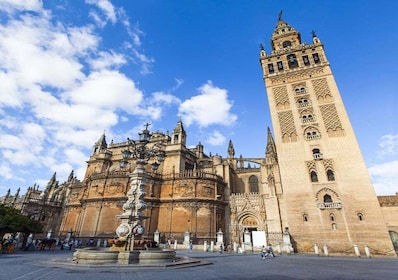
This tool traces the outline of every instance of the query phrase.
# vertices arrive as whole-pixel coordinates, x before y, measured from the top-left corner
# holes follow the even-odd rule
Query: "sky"
[[[0,0],[0,197],[10,189],[12,195],[20,187],[22,193],[36,182],[43,190],[55,171],[60,183],[64,182],[73,169],[78,179],[82,180],[93,145],[105,131],[107,142],[123,142],[128,137],[134,139],[148,121],[152,131],[171,132],[179,120],[183,121],[189,147],[202,143],[206,153],[226,156],[229,139],[233,142],[236,156],[261,158],[265,153],[267,127],[272,127],[259,59],[260,44],[264,44],[266,51],[271,52],[270,39],[277,22],[279,11],[283,10],[283,19],[301,33],[302,42],[310,43],[312,29],[324,44],[325,50],[378,196],[398,193],[398,125],[396,112],[398,103],[396,81],[398,74],[398,57],[395,53],[398,41],[395,21],[398,1],[390,0],[369,1],[281,0],[200,0],[150,0],[142,1],[102,0]]]

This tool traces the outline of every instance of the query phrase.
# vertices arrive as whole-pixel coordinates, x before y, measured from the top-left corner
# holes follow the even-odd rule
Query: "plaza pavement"
[[[335,280],[353,279],[357,280],[362,279],[370,280],[381,279],[398,279],[398,258],[374,258],[336,257],[323,257],[303,255],[284,255],[273,258],[261,259],[259,254],[236,254],[177,251],[177,257],[188,257],[201,261],[193,266],[159,266],[153,267],[134,265],[127,267],[119,267],[115,265],[107,265],[95,267],[78,266],[71,263],[73,251],[65,250],[61,251],[57,247],[57,251],[40,251],[26,252],[18,251],[11,255],[0,254],[0,280],[56,280],[105,279],[109,280],[124,279],[144,279],[148,280],[157,279],[167,280],[222,279],[279,279],[283,280],[300,279]]]

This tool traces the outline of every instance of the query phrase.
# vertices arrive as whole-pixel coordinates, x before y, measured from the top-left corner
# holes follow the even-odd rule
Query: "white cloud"
[[[381,137],[379,145],[380,149],[381,148],[378,152],[378,157],[381,158],[388,156],[393,156],[398,155],[398,135],[393,135],[389,134]]]
[[[93,106],[94,108],[115,109],[121,109],[131,114],[138,114],[141,112],[138,108],[143,98],[143,94],[140,90],[136,88],[135,83],[120,72],[104,70],[100,72],[93,72],[80,86],[69,93],[72,102],[76,104],[83,104]]]
[[[123,65],[127,63],[126,59],[123,54],[112,52],[114,51],[106,52],[103,51],[98,53],[98,57],[94,59],[89,59],[88,61],[93,69],[96,70],[101,70],[105,69],[118,68]]]
[[[19,10],[34,11],[39,11],[42,7],[42,1],[40,0],[4,0],[0,1],[0,10],[7,11],[5,12],[11,13]]]
[[[155,61],[154,59],[147,56],[136,49],[131,49],[137,60],[138,58],[138,60],[141,65],[141,69],[140,73],[143,74],[148,74],[152,73],[151,70],[152,65]]]
[[[106,19],[112,21],[110,22],[114,23],[118,20],[117,19],[115,11],[115,8],[111,2],[107,0],[86,0],[86,3],[96,5],[105,15]]]
[[[395,194],[398,190],[398,160],[394,160],[396,161],[387,162],[379,164],[374,165],[369,168],[369,171],[372,178],[373,183],[375,190],[378,195],[388,195]]]
[[[9,165],[4,162],[3,161],[0,165],[0,176],[5,178],[6,179],[16,179],[12,170]]]
[[[102,49],[104,45],[97,26],[90,23],[80,26],[71,23],[65,24],[59,21],[54,13],[43,9],[41,1],[13,1],[0,1],[0,12],[2,16],[7,12],[8,19],[0,21],[0,116],[2,120],[0,124],[1,139],[0,144],[1,180],[12,180],[33,177],[42,182],[49,179],[44,179],[40,172],[45,173],[49,170],[56,171],[58,176],[66,178],[74,167],[77,176],[83,177],[86,166],[87,155],[103,130],[110,131],[121,122],[127,122],[131,116],[156,119],[160,117],[162,112],[161,106],[165,104],[177,104],[179,100],[168,94],[156,94],[147,99],[134,81],[118,70],[132,59],[125,53]],[[129,45],[129,53],[140,70],[148,73],[154,60],[148,57],[136,47],[141,45],[140,37],[144,34],[136,25],[132,28],[126,15],[120,9],[123,19],[123,25],[132,43],[121,41],[115,48],[124,49]],[[90,0],[99,10],[98,20],[104,14],[107,21],[117,23],[118,10],[109,1],[99,0]],[[29,168],[18,169],[18,166],[29,166]]]
[[[225,144],[225,142],[226,138],[218,131],[213,131],[211,135],[209,135],[206,141],[206,143],[210,143],[208,144],[215,146],[220,146]]]
[[[201,127],[205,127],[216,124],[230,126],[234,124],[237,118],[236,114],[231,114],[230,110],[232,106],[232,102],[228,100],[228,92],[226,89],[222,89],[213,85],[211,81],[209,81],[198,88],[199,95],[194,96],[182,103],[179,108],[179,115],[187,126],[189,126],[194,123],[198,124]]]
[[[156,104],[160,105],[165,104],[169,105],[170,104],[180,104],[181,102],[181,100],[177,97],[173,95],[162,92],[155,92],[152,94],[152,98],[151,101]]]

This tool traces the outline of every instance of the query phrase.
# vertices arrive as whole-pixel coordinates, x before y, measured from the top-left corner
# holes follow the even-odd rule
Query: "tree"
[[[29,219],[29,218],[21,214],[19,210],[18,210],[13,207],[2,205],[0,205],[0,238],[3,238],[4,234],[9,233],[15,234],[18,232],[22,232],[25,236],[31,233],[39,233],[43,232],[43,228],[40,222],[36,220]]]

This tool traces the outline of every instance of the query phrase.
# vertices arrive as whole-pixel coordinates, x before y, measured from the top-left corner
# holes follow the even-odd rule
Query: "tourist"
[[[272,246],[272,244],[269,244],[267,248],[267,255],[269,255],[273,257],[275,257]]]
[[[268,254],[267,249],[263,244],[262,250],[260,255],[262,259],[265,259]]]

